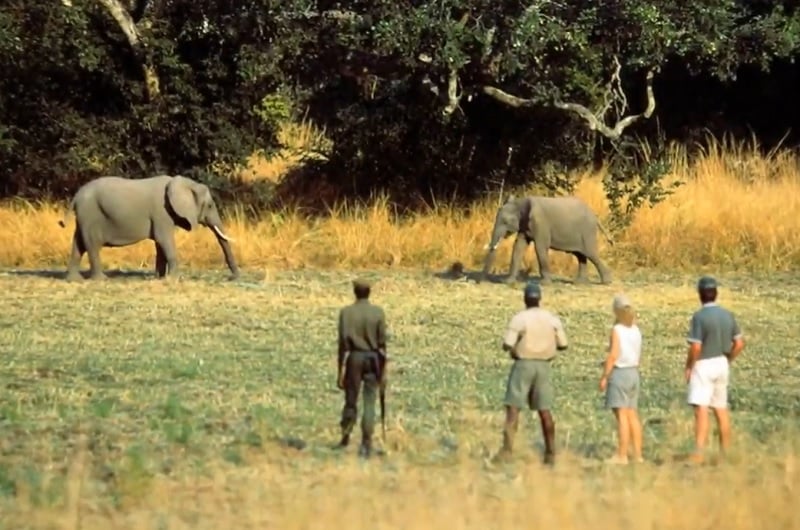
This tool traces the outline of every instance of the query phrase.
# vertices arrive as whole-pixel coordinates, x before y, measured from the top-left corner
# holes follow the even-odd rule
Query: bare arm
[[[515,347],[519,340],[522,332],[522,327],[516,315],[510,322],[507,330],[503,338],[502,349],[510,354],[512,359],[517,359],[518,357],[515,351]]]
[[[734,317],[734,327],[733,331],[734,335],[732,342],[731,350],[728,356],[729,361],[733,361],[740,354],[744,347],[744,342],[742,333],[737,322]]]
[[[695,315],[691,319],[689,334],[686,341],[689,343],[685,365],[685,370],[688,372],[692,370],[702,350],[702,327],[699,318]]]
[[[562,323],[560,319],[556,318],[555,324],[556,342],[556,346],[558,351],[562,351],[568,349],[568,342],[564,328]]]
[[[601,379],[607,379],[614,367],[614,365],[619,356],[619,341],[617,335],[612,327],[609,340],[609,351],[605,360]]]

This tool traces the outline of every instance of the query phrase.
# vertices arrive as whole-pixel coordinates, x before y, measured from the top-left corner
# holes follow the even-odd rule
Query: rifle
[[[379,396],[381,413],[382,435],[385,442],[386,432],[385,419],[386,415],[385,408],[385,396],[386,384],[384,378],[384,371],[386,363],[386,352],[382,350],[378,350],[377,367],[377,373],[379,384]]]

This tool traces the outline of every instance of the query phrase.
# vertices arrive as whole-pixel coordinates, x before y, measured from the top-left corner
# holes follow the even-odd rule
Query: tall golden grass
[[[691,528],[743,530],[800,528],[800,515],[795,507],[798,492],[797,455],[791,450],[766,457],[760,454],[738,464],[692,469],[673,464],[658,467],[648,463],[632,468],[583,469],[575,460],[564,459],[554,470],[545,469],[535,460],[519,460],[512,469],[483,470],[480,463],[464,462],[457,466],[414,466],[401,462],[384,469],[378,461],[364,467],[352,462],[323,466],[299,455],[274,455],[243,468],[215,465],[203,476],[155,477],[138,500],[112,508],[99,501],[87,482],[87,469],[71,464],[67,497],[52,508],[37,507],[23,501],[10,505],[3,519],[9,528],[96,530],[111,528],[137,530],[156,528],[319,529],[335,528],[366,529],[437,529],[559,528],[566,530],[605,528],[657,528],[666,530]]]
[[[673,170],[667,179],[685,182],[673,195],[654,207],[642,206],[628,228],[616,235],[613,248],[600,237],[602,255],[615,269],[658,268],[671,270],[702,267],[772,271],[786,270],[800,259],[800,160],[788,149],[764,154],[755,146],[720,140],[690,159],[683,147],[672,150]],[[234,246],[239,263],[244,269],[402,267],[442,269],[457,261],[469,268],[478,267],[483,259],[497,205],[497,197],[488,197],[467,211],[442,203],[414,216],[399,219],[386,197],[378,197],[370,204],[346,204],[335,207],[327,218],[308,219],[295,209],[264,212],[256,223],[245,219],[243,205],[228,210],[226,232],[236,239]],[[65,266],[70,247],[72,225],[63,230],[57,223],[63,212],[63,204],[11,202],[0,207],[0,266],[17,267]],[[223,258],[210,231],[201,234],[178,232],[179,261],[187,267],[221,267]],[[129,247],[103,250],[102,258],[107,268],[154,267],[154,247],[149,241]],[[602,175],[586,171],[572,175],[578,183],[574,194],[586,200],[604,220],[610,211],[602,188]],[[297,161],[287,155],[272,160],[254,159],[246,178],[268,178],[274,181]],[[302,136],[319,140],[321,133],[303,126],[286,130],[284,144],[302,143]],[[554,272],[571,275],[575,267],[574,257],[551,251]],[[507,267],[511,245],[510,240],[500,247],[497,268]],[[526,253],[526,264],[536,267],[532,248]]]

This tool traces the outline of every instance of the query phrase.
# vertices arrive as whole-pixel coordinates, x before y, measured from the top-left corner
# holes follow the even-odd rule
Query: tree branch
[[[644,112],[636,115],[632,115],[619,120],[614,126],[610,127],[603,122],[585,106],[574,103],[565,103],[557,100],[552,104],[557,108],[577,114],[586,121],[590,130],[596,131],[608,138],[614,140],[619,139],[625,129],[641,118],[649,118],[655,110],[656,104],[652,85],[655,72],[655,68],[647,71],[646,82],[647,105]],[[481,86],[481,92],[508,106],[516,108],[530,108],[537,104],[536,100],[521,98],[510,94],[498,88],[491,86]]]
[[[145,43],[142,40],[139,31],[130,14],[119,0],[97,0],[109,13],[112,16],[127,39],[128,43],[141,66],[146,86],[146,95],[150,101],[156,101],[160,96],[159,79],[156,70],[147,56]]]
[[[447,92],[447,103],[443,110],[443,115],[448,116],[454,112],[459,106],[460,100],[463,94],[458,94],[458,86],[459,82],[458,73],[455,68],[450,68],[448,79]]]
[[[515,108],[529,108],[535,106],[536,104],[535,100],[522,98],[510,94],[496,87],[485,85],[480,88],[480,90],[483,94],[487,95],[508,106]]]
[[[647,106],[644,112],[636,115],[633,115],[620,119],[612,129],[601,121],[585,107],[579,104],[556,101],[554,105],[558,108],[576,113],[586,121],[590,130],[596,131],[608,138],[614,140],[618,139],[622,134],[624,130],[635,122],[642,118],[650,118],[656,107],[656,103],[652,86],[655,71],[652,69],[647,72],[646,81]]]

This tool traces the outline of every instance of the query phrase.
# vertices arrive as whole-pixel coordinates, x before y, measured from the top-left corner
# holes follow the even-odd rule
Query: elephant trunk
[[[231,239],[224,235],[225,234],[215,225],[211,227],[217,236],[217,240],[223,252],[226,263],[234,278],[238,278],[239,274],[239,270],[237,265],[229,242]]]
[[[214,208],[214,211],[208,212],[204,217],[201,223],[211,229],[215,236],[223,252],[225,261],[234,278],[238,278],[239,274],[239,270],[234,257],[230,244],[234,240],[225,233],[222,228],[223,225],[220,217]]]
[[[499,243],[503,238],[505,234],[505,229],[501,226],[496,226],[493,231],[491,240],[488,246],[488,252],[486,256],[482,274],[485,279],[490,271],[496,256],[496,249]]]

